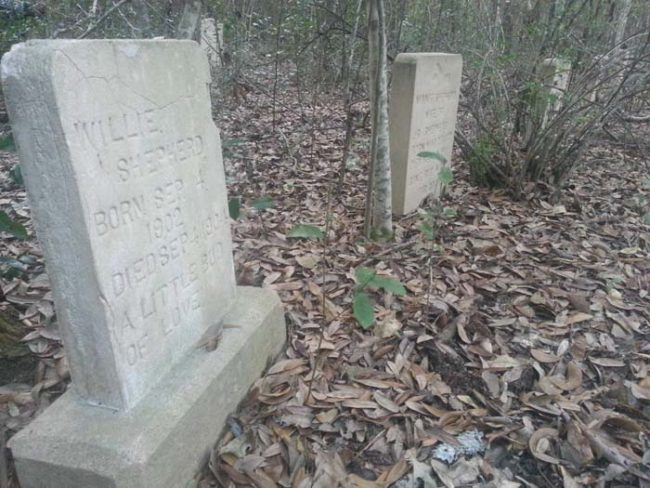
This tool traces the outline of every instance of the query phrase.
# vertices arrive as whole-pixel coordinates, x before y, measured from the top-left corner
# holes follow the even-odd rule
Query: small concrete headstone
[[[223,24],[217,23],[214,18],[205,18],[201,20],[200,31],[201,31],[200,40],[200,44],[206,53],[208,58],[211,69],[215,70],[221,66],[221,55],[223,48]]]
[[[211,118],[209,92],[210,75],[206,56],[193,41],[32,41],[14,47],[2,60],[2,81],[38,236],[44,249],[58,317],[74,387],[11,441],[23,487],[177,487],[189,480],[205,449],[216,439],[225,419],[284,341],[284,323],[278,299],[270,291],[236,288],[225,182],[218,131]],[[224,333],[223,347],[210,355],[199,347],[204,339],[221,335],[224,320],[238,328]],[[163,455],[161,450],[174,452],[174,456]]]
[[[544,60],[542,67],[542,78],[545,89],[546,105],[543,116],[542,127],[546,127],[549,119],[560,111],[563,105],[565,95],[569,85],[571,74],[571,64],[566,60],[559,58],[548,58]]]
[[[435,53],[403,53],[398,55],[393,67],[390,107],[390,133],[393,208],[394,214],[401,215],[414,211],[428,195],[436,197],[440,195],[441,187],[438,175],[443,165],[451,163],[462,70],[462,55]],[[420,153],[432,153],[435,157],[420,157]]]
[[[542,130],[548,126],[549,119],[559,112],[563,106],[565,94],[570,82],[571,68],[570,63],[560,58],[546,58],[539,67],[536,86],[538,87],[531,91],[528,97],[528,106],[522,135],[526,144],[529,145],[540,135]]]

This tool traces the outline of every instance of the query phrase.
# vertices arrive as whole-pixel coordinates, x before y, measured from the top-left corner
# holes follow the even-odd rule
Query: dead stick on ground
[[[206,351],[211,352],[215,350],[218,346],[222,338],[223,330],[228,329],[242,328],[238,325],[225,324],[216,334],[209,335],[201,340],[196,346],[197,349],[204,348]]]

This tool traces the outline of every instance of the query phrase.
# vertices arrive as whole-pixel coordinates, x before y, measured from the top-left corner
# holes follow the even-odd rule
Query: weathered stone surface
[[[536,83],[532,85],[527,94],[528,110],[522,128],[522,134],[527,145],[534,144],[547,126],[550,119],[556,115],[562,108],[565,93],[569,85],[571,73],[571,66],[569,62],[560,58],[547,58],[538,67]]]
[[[223,24],[217,23],[214,18],[205,18],[201,20],[200,29],[200,44],[206,53],[211,69],[215,69],[219,67],[221,63],[221,53],[223,49]]]
[[[236,294],[225,186],[219,135],[210,115],[209,72],[206,57],[197,44],[190,41],[60,41],[31,41],[14,47],[2,60],[2,80],[38,235],[44,248],[75,392],[88,403],[126,410],[133,408],[173,365],[177,364],[210,328],[216,332]]]
[[[403,53],[398,55],[393,67],[390,107],[390,132],[393,212],[399,216],[415,210],[428,195],[439,196],[441,189],[438,177],[443,162],[417,156],[423,152],[435,153],[445,160],[445,164],[450,164],[453,146],[462,68],[462,56],[453,54],[429,53]]]
[[[568,88],[571,75],[571,65],[569,61],[559,58],[546,58],[543,63],[541,69],[542,82],[544,85],[543,95],[544,99],[543,103],[545,107],[542,128],[548,124],[548,120],[561,110],[563,103],[563,99]]]
[[[125,413],[81,404],[68,392],[40,416],[10,441],[22,488],[184,488],[194,475],[225,424],[226,418],[243,398],[250,386],[260,375],[269,359],[281,351],[286,335],[283,310],[277,295],[267,289],[238,287],[237,300],[225,320],[229,327],[224,330],[218,349],[208,353],[204,348],[196,349],[169,373],[150,394],[133,409]]]
[[[37,41],[15,47],[2,61],[2,79],[38,234],[45,252],[74,387],[10,441],[22,488],[185,488],[223,427],[226,419],[271,359],[281,351],[286,335],[282,306],[276,294],[268,290],[235,287],[230,233],[219,134],[210,117],[208,63],[200,47],[192,41]],[[222,334],[216,352],[200,347],[205,338]]]

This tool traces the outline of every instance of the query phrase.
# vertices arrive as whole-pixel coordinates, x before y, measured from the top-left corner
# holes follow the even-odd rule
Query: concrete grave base
[[[273,357],[282,350],[286,338],[285,321],[280,300],[273,291],[239,286],[235,303],[225,319],[226,328],[216,351],[208,352],[203,348],[197,349],[176,367],[131,411],[123,413],[82,404],[70,393],[66,393],[27,427],[11,439],[10,443],[22,488],[183,488],[190,482],[224,427],[227,416],[232,413]]]

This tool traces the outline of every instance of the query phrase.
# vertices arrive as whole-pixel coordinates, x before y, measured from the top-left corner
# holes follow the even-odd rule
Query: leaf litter
[[[650,482],[650,380],[648,376],[650,353],[650,228],[631,202],[650,191],[642,182],[649,169],[647,158],[604,141],[590,148],[586,163],[572,178],[557,204],[548,204],[544,188],[532,186],[525,200],[513,201],[505,193],[472,187],[459,163],[443,204],[455,210],[455,217],[441,221],[434,253],[419,229],[424,217],[416,212],[395,222],[395,240],[387,243],[369,242],[362,237],[367,127],[357,126],[351,161],[340,179],[345,116],[341,97],[317,91],[315,96],[297,92],[285,79],[273,133],[271,99],[259,90],[220,114],[219,121],[227,151],[225,160],[230,197],[240,198],[242,216],[232,225],[238,283],[277,289],[286,308],[289,338],[286,351],[260,379],[228,423],[195,485],[201,487],[282,487],[595,486],[647,486]],[[69,377],[41,251],[33,233],[24,191],[10,177],[16,155],[0,152],[1,209],[28,229],[28,240],[19,240],[3,234],[1,255],[21,264],[2,278],[2,314],[19,322],[30,357],[38,358],[35,368],[0,388],[0,430],[16,433],[66,389]],[[407,291],[404,297],[373,290],[376,324],[364,332],[352,317],[355,271],[360,265],[399,279]]]

